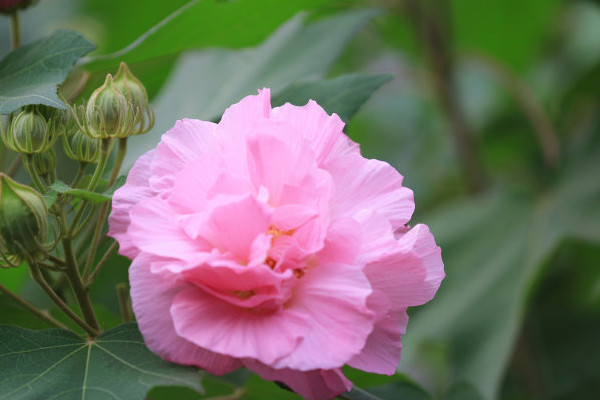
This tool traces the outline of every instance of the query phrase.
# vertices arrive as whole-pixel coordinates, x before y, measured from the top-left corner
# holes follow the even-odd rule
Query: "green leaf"
[[[163,385],[186,386],[202,392],[200,376],[194,368],[175,365],[162,360],[147,349],[135,324],[129,323],[108,331],[95,340],[86,340],[69,331],[56,329],[39,331],[34,331],[8,325],[0,325],[0,381],[2,385],[1,399],[13,400],[22,399],[60,398],[64,400],[131,399],[142,399],[151,387]]]
[[[473,386],[467,383],[457,383],[452,386],[448,392],[444,397],[443,400],[483,400],[483,398]]]
[[[340,399],[355,400],[383,400],[383,399],[372,394],[366,391],[356,387],[350,390],[350,391],[339,396]],[[411,399],[406,399],[409,400]]]
[[[76,189],[57,179],[50,187],[50,191],[44,194],[47,205],[51,205],[56,199],[56,193],[69,194],[77,198],[89,201],[95,203],[103,203],[111,200],[114,192],[124,184],[126,179],[126,175],[121,175],[115,182],[112,187],[101,193],[93,192],[82,189]]]
[[[282,2],[278,0],[196,1],[176,0],[154,4],[149,8],[146,0],[133,0],[125,2],[117,0],[86,0],[85,5],[89,15],[99,18],[104,28],[102,38],[102,52],[113,52],[109,54],[98,54],[86,60],[85,70],[92,72],[86,93],[101,85],[106,73],[114,73],[120,61],[127,62],[136,76],[144,83],[151,99],[155,97],[167,79],[180,53],[185,50],[202,48],[227,47],[237,48],[256,45],[283,23],[301,10],[307,10],[327,4],[330,0],[289,0]],[[131,19],[130,13],[132,9],[138,10],[134,24]]]
[[[10,53],[0,61],[0,114],[7,114],[23,106],[30,104],[43,104],[58,108],[65,108],[64,103],[57,97],[57,86],[62,83],[78,59],[95,48],[93,44],[80,34],[72,31],[60,30],[49,36],[22,47]]]
[[[436,372],[426,361],[433,356],[442,361],[445,369],[442,375],[452,375],[471,384],[487,399],[495,398],[522,322],[529,294],[548,259],[554,255],[558,245],[568,239],[577,239],[600,244],[600,181],[596,178],[600,166],[599,153],[576,151],[564,161],[567,166],[558,182],[541,193],[514,193],[510,191],[494,191],[481,198],[458,202],[424,219],[430,226],[442,250],[447,276],[436,298],[412,318],[407,334],[403,339],[403,358],[401,367],[407,371],[411,366]],[[433,379],[440,383],[443,379],[438,376]]]
[[[288,0],[284,2],[273,0],[252,1],[248,0],[226,1],[210,1],[194,0],[184,5],[165,18],[136,39],[129,45],[114,53],[89,57],[85,62],[86,69],[95,70],[117,66],[120,61],[133,63],[166,56],[188,49],[212,46],[227,47],[242,47],[257,44],[283,22],[301,10],[325,4],[329,0]],[[109,10],[106,21],[119,35],[123,35],[120,29],[126,30],[137,29],[131,23],[129,10],[146,7],[146,1],[136,0],[127,2],[113,1],[114,7],[107,6],[106,1],[91,2],[90,8]],[[114,19],[120,14],[116,8],[122,8],[121,19]],[[113,26],[117,20],[119,25]]]
[[[333,63],[349,40],[376,12],[372,10],[359,10],[340,14],[304,25],[302,17],[294,18],[281,27],[261,45],[253,49],[239,50],[210,50],[187,54],[181,60],[173,75],[173,79],[154,103],[156,114],[156,123],[152,131],[144,135],[131,137],[131,145],[126,159],[129,164],[146,151],[155,146],[164,132],[171,128],[177,119],[186,118],[197,118],[205,120],[213,120],[218,118],[226,108],[248,95],[257,93],[257,89],[269,87],[275,95],[293,83],[302,79],[322,77]]]
[[[106,202],[111,200],[111,196],[107,195],[104,193],[98,193],[89,191],[82,189],[76,189],[72,188],[64,182],[57,180],[51,186],[50,184],[50,189],[58,193],[69,194],[75,197],[95,203],[101,203]]]
[[[278,106],[288,102],[295,105],[305,105],[310,98],[315,101],[329,113],[336,113],[343,121],[348,122],[358,110],[362,104],[366,102],[372,94],[374,92],[385,83],[390,81],[393,77],[387,74],[383,75],[373,75],[353,74],[335,78],[330,80],[298,83],[294,84],[273,98],[272,102],[273,106]]]

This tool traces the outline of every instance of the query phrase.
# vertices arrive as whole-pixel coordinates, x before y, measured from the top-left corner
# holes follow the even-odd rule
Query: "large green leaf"
[[[223,1],[205,0],[161,2],[149,8],[145,0],[135,0],[124,2],[116,0],[87,0],[85,6],[89,13],[99,19],[105,29],[100,41],[105,44],[100,50],[112,52],[108,54],[98,54],[85,60],[85,69],[92,72],[86,93],[101,84],[106,73],[114,73],[120,61],[126,61],[145,85],[152,99],[165,82],[179,54],[182,50],[212,47],[240,47],[256,45],[280,25],[299,11],[313,8],[326,4],[329,0],[291,0],[283,2],[276,0],[251,0]],[[134,24],[131,19],[130,12],[134,8],[137,12]]]
[[[66,108],[57,95],[57,86],[62,83],[78,59],[95,48],[93,44],[80,34],[72,31],[60,30],[49,36],[22,47],[10,53],[0,61],[0,114],[7,114],[27,104],[42,104],[59,108]]]
[[[86,340],[71,332],[58,329],[35,331],[9,325],[0,325],[0,381],[2,385],[1,399],[47,399],[52,398],[85,400],[116,399],[142,399],[148,390],[155,386],[166,385],[185,386],[201,391],[200,376],[195,369],[167,363],[149,351],[145,346],[136,325],[129,323],[108,331],[95,340]]]
[[[86,68],[92,70],[115,66],[121,61],[132,63],[165,56],[187,49],[211,46],[228,47],[242,47],[257,44],[279,25],[301,10],[325,4],[329,0],[288,0],[284,2],[277,0],[248,0],[226,1],[193,0],[184,5],[154,26],[147,26],[148,30],[123,49],[110,54],[93,56],[86,60]],[[88,7],[93,9],[102,8],[111,12],[105,22],[113,28],[122,28],[126,31],[140,27],[126,28],[132,25],[128,10],[139,8],[140,10],[146,7],[146,1],[137,0],[128,2],[116,1],[90,1]],[[119,15],[118,8],[122,8],[121,18],[115,19],[115,15]],[[162,5],[158,9],[164,12],[169,6]],[[118,29],[118,34],[122,37],[124,33]],[[113,3],[115,7],[110,7],[107,3]],[[170,6],[183,3],[179,1]]]
[[[328,113],[336,113],[343,121],[348,122],[359,109],[380,86],[394,78],[390,75],[374,75],[354,74],[323,81],[297,83],[289,87],[272,99],[272,106],[278,106],[288,102],[295,105],[304,105],[311,99],[315,101],[325,109]]]
[[[360,10],[340,14],[304,25],[302,17],[294,18],[281,27],[261,45],[252,49],[235,51],[231,50],[210,50],[187,54],[181,60],[165,90],[155,101],[156,123],[152,131],[144,135],[130,138],[132,144],[127,156],[129,163],[156,144],[163,133],[172,127],[177,119],[186,118],[198,118],[206,120],[216,120],[227,107],[248,95],[257,93],[257,89],[268,87],[276,94],[301,79],[322,77],[340,53],[348,41],[368,19],[374,15],[374,10]]]
[[[431,304],[423,309],[409,325],[408,332],[403,342],[403,370],[412,367],[428,369],[425,361],[433,355],[432,349],[438,351],[437,359],[446,360],[446,372],[473,385],[487,399],[495,398],[521,324],[529,293],[547,259],[554,254],[559,243],[571,237],[600,243],[600,181],[596,178],[600,165],[600,158],[597,153],[586,156],[580,153],[566,160],[568,166],[555,186],[539,194],[495,191],[480,199],[461,201],[426,218],[442,249],[447,275],[438,295]]]

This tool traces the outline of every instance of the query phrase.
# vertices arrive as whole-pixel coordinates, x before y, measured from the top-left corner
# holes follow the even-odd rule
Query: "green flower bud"
[[[86,133],[93,137],[102,139],[127,137],[135,124],[132,108],[128,104],[127,99],[123,93],[114,86],[112,76],[108,74],[104,84],[93,92],[89,100],[85,110],[86,124]]]
[[[131,134],[139,134],[144,133],[151,129],[154,124],[154,113],[152,108],[149,104],[147,92],[144,86],[131,72],[127,65],[123,62],[121,62],[119,69],[114,78],[114,86],[125,95],[134,115],[135,123]]]
[[[48,176],[52,176],[55,170],[56,164],[56,155],[54,149],[50,149],[49,151],[42,153],[37,153],[32,155],[30,164],[33,169],[37,175],[44,177]]]
[[[98,163],[101,148],[100,139],[96,139],[89,136],[80,131],[77,131],[70,136],[63,136],[63,148],[66,155],[70,158],[76,161],[88,163]]]
[[[30,187],[17,183],[5,174],[0,173],[0,251],[9,256],[18,264],[24,259],[37,259],[43,252],[42,246],[47,236],[47,208],[41,195]]]
[[[46,118],[37,106],[28,107],[12,118],[9,126],[7,132],[3,132],[3,137],[4,142],[8,148],[16,152],[28,154],[41,153],[47,151],[52,148],[57,137],[47,130],[48,124]]]

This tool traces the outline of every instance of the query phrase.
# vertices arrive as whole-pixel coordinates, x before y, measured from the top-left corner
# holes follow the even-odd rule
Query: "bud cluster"
[[[114,78],[109,74],[106,78],[104,84],[93,92],[85,108],[85,132],[90,136],[97,139],[122,138],[147,132],[154,125],[154,112],[149,105],[147,93],[143,85],[130,71],[125,63],[121,63],[118,71]]]
[[[55,179],[57,160],[55,150],[56,141],[61,137],[64,153],[70,158],[80,163],[80,172],[72,184],[74,188],[81,182],[86,182],[82,189],[94,190],[103,173],[112,145],[112,138],[124,139],[131,135],[141,134],[151,129],[154,123],[154,113],[149,103],[146,89],[123,62],[114,78],[109,73],[103,85],[94,91],[88,101],[78,106],[69,106],[67,111],[42,105],[28,105],[7,116],[5,129],[1,120],[0,131],[5,147],[22,155],[23,165],[31,177],[33,184],[39,191],[15,182],[7,175],[0,173],[0,266],[16,266],[24,260],[38,262],[48,255],[44,242],[48,231],[48,209],[40,192],[45,192]],[[91,164],[97,164],[90,180],[83,179],[86,167]],[[123,153],[126,147],[120,144],[119,151]],[[125,155],[118,153],[117,159],[121,158]],[[119,165],[112,174],[118,173]],[[110,184],[115,181],[111,178]]]

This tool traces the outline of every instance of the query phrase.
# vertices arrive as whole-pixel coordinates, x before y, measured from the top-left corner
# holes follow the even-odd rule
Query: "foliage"
[[[600,51],[595,40],[600,34],[600,9],[598,1],[567,2],[506,0],[436,2],[432,0],[334,2],[323,0],[281,2],[272,0],[146,2],[142,1],[61,0],[62,20],[48,21],[52,2],[44,2],[21,14],[25,45],[12,53],[0,42],[0,113],[6,114],[27,104],[39,103],[63,107],[55,89],[70,74],[62,89],[67,98],[86,97],[124,60],[147,87],[156,111],[156,125],[148,135],[132,138],[125,165],[156,144],[160,135],[182,116],[217,120],[226,106],[261,87],[272,87],[274,104],[303,104],[311,97],[348,122],[346,131],[368,156],[387,160],[406,176],[406,185],[415,189],[418,219],[429,225],[443,251],[447,276],[437,297],[428,306],[413,312],[403,344],[400,373],[388,379],[351,371],[349,375],[359,388],[341,396],[346,399],[595,399],[598,393],[597,338],[600,331],[600,180],[600,96]],[[131,368],[113,369],[110,357],[97,359],[108,335],[120,332],[143,349],[134,325],[122,325],[90,343],[68,331],[54,330],[4,294],[0,295],[0,322],[37,330],[33,331],[6,325],[0,331],[0,348],[5,352],[47,347],[51,340],[65,348],[50,350],[44,364],[23,352],[30,376],[73,353],[49,372],[79,399],[87,359],[92,377],[106,377],[109,391],[138,390],[121,396],[152,399],[222,397],[234,399],[297,398],[293,393],[243,372],[223,377],[203,376],[206,396],[189,388],[200,389],[195,373],[160,362],[143,350],[114,349],[113,354],[147,357],[157,369],[184,381],[188,388],[158,387],[174,382],[142,378],[144,386],[124,385],[116,377],[138,380]],[[68,184],[73,174],[58,177],[43,195],[49,208],[58,203],[75,212],[104,206],[124,178],[108,189],[106,173],[93,191],[88,189],[89,169],[78,185]],[[119,306],[113,288],[125,279],[126,259],[111,254],[111,241],[101,239],[95,264],[108,252],[104,268],[91,290],[92,301],[111,310],[97,313],[105,328],[114,325]],[[66,325],[69,320],[32,285],[24,267],[0,271],[0,283]],[[471,192],[456,134],[466,133],[486,184],[480,191]],[[4,358],[0,366],[0,398],[15,398],[19,379],[29,379]],[[31,387],[47,396],[54,379],[37,379]],[[85,36],[65,30],[48,35],[55,26],[80,29]],[[94,47],[86,37],[98,44],[98,51],[80,60]],[[61,296],[74,304],[71,292],[62,289]],[[0,30],[8,32],[8,18],[2,18]],[[34,341],[11,341],[17,333]],[[80,258],[85,259],[85,245],[82,241]],[[69,364],[69,380],[61,375]]]

